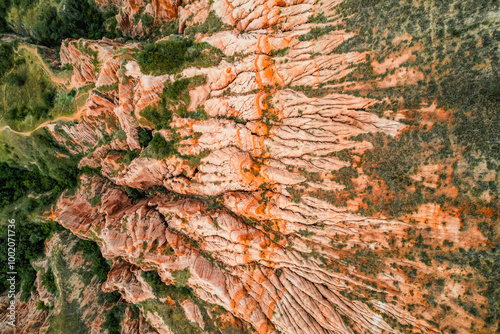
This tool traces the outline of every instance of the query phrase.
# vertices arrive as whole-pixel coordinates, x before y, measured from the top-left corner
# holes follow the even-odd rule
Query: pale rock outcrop
[[[330,319],[340,319],[340,314],[349,317],[361,328],[369,328],[378,332],[391,330],[381,317],[375,314],[363,303],[350,301],[339,294],[339,290],[345,289],[347,282],[357,284],[355,280],[343,274],[336,274],[321,268],[316,260],[301,258],[298,252],[292,249],[286,250],[272,241],[265,233],[245,224],[224,210],[209,211],[203,202],[192,200],[171,201],[168,197],[159,196],[148,202],[142,202],[132,205],[123,193],[94,178],[91,192],[87,195],[84,189],[79,190],[74,199],[67,198],[60,201],[61,210],[58,221],[82,237],[86,237],[91,230],[102,244],[103,255],[109,258],[122,258],[146,270],[156,268],[166,283],[173,282],[171,271],[189,269],[191,276],[187,282],[202,299],[222,306],[251,323],[261,333],[272,333],[270,318],[277,328],[287,329],[294,328],[299,333],[309,333],[313,328],[322,333],[333,331],[347,332],[343,322],[332,323]],[[196,249],[185,243],[181,232],[197,242],[202,250],[208,252],[228,267],[224,270],[212,264],[200,255]],[[92,208],[87,201],[94,191],[102,194],[102,207]],[[162,255],[166,246],[173,247],[173,255]],[[354,216],[350,219],[360,220],[364,218]],[[82,179],[84,185],[91,179]],[[344,213],[345,219],[349,221],[349,215]],[[278,276],[273,268],[280,269]],[[251,263],[256,263],[257,267],[252,268]],[[305,328],[303,320],[310,325]],[[147,316],[155,318],[155,314]]]
[[[142,277],[140,268],[120,259],[114,262],[108,274],[107,280],[103,284],[101,289],[105,292],[120,291],[123,298],[129,303],[136,304],[148,299],[154,299],[155,297],[151,288]]]
[[[185,301],[181,303],[181,305],[185,312],[187,318],[191,321],[198,324],[203,330],[205,326],[205,325],[203,321],[203,318],[198,307],[192,300],[188,299],[185,300]]]
[[[161,330],[159,331],[151,326],[147,321],[145,317],[141,314],[134,316],[134,312],[130,306],[128,306],[125,311],[121,326],[122,328],[122,334],[134,334],[138,333],[145,334],[160,334]]]
[[[194,25],[202,24],[208,17],[210,4],[209,0],[201,0],[197,1],[190,1],[187,5],[178,7],[179,32],[183,32],[187,27]]]

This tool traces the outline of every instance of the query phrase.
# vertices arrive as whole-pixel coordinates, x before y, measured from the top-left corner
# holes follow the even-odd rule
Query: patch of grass
[[[177,303],[173,307],[167,303],[161,303],[155,300],[150,299],[140,304],[144,312],[157,312],[174,333],[199,333],[203,332],[198,326],[187,319],[183,310],[180,306],[181,302],[189,298],[198,306],[200,310],[205,323],[205,331],[210,333],[239,334],[248,334],[248,331],[238,322],[228,325],[228,323],[223,321],[224,317],[222,315],[228,312],[221,307],[213,305],[198,299],[194,294],[193,290],[187,286],[177,287],[174,285],[167,285],[162,282],[156,271],[142,272],[142,274],[147,283],[152,287],[154,293],[157,298],[164,298],[169,297]],[[208,316],[207,309],[210,309],[212,317]]]
[[[42,284],[48,289],[46,290],[55,296],[58,292],[57,283],[56,285],[55,277],[50,267],[49,267],[46,272],[42,275]]]
[[[371,276],[376,277],[379,272],[383,269],[384,263],[384,258],[377,253],[369,249],[363,248],[357,250],[353,253],[354,252],[346,252],[342,257],[342,258],[346,265],[351,265],[355,266],[357,270],[363,273]]]
[[[96,195],[92,198],[90,199],[90,203],[92,207],[94,207],[101,204],[101,196],[102,195],[98,194]]]
[[[19,131],[27,131],[31,130],[46,120],[50,120],[63,115],[72,115],[76,110],[76,104],[74,100],[76,95],[76,90],[69,91],[53,83],[44,69],[44,64],[31,51],[24,49],[18,49],[19,57],[16,53],[14,57],[14,65],[4,77],[0,79],[0,109],[4,117],[4,121],[13,129]]]
[[[175,286],[179,288],[184,287],[187,285],[187,282],[191,275],[190,271],[187,268],[183,270],[173,271],[172,274],[173,278],[174,276],[175,282]]]
[[[159,160],[165,158],[175,155],[177,151],[174,145],[175,145],[173,141],[167,141],[158,133],[156,133],[151,141],[148,146],[144,150],[140,156],[147,158],[151,158]]]
[[[61,312],[57,316],[53,316],[49,318],[50,326],[46,334],[74,333],[72,334],[87,334],[89,331],[87,327],[80,317],[81,309],[78,301],[76,299],[70,302],[64,302],[64,304],[61,308]]]
[[[93,274],[97,276],[101,282],[104,282],[107,278],[108,273],[110,269],[110,265],[102,256],[99,246],[94,242],[88,240],[78,239],[78,240],[73,249],[72,252],[82,251],[86,260],[88,261],[92,261],[92,266]]]
[[[203,333],[204,331],[196,324],[187,319],[184,311],[181,307],[177,306],[171,306],[166,303],[162,303],[156,300],[150,299],[140,303],[143,309],[143,313],[157,313],[169,327],[174,333],[193,334]]]
[[[324,35],[327,34],[336,29],[336,27],[332,26],[326,26],[324,27],[315,27],[310,30],[307,34],[299,36],[299,41],[306,41],[315,40]]]
[[[21,220],[16,222],[17,253],[16,264],[16,269],[21,280],[21,300],[25,301],[29,299],[32,291],[37,288],[34,284],[36,277],[36,272],[31,263],[33,261],[43,256],[45,251],[45,240],[49,238],[55,233],[63,229],[61,226],[54,222],[39,224],[35,224]],[[1,291],[5,291],[9,285],[6,280],[8,276],[5,272],[0,273],[1,283],[0,287]],[[6,224],[0,224],[0,238],[5,244],[7,241],[7,228]],[[0,264],[7,268],[7,249],[0,249]],[[51,278],[45,276],[47,284],[51,285],[53,282],[48,282]]]
[[[0,78],[4,76],[9,70],[11,70],[14,65],[14,49],[10,44],[6,43],[0,43]]]
[[[190,66],[201,67],[208,67],[217,65],[221,61],[220,51],[206,43],[197,42],[189,38],[184,38],[177,36],[171,36],[168,40],[155,43],[150,43],[145,45],[144,49],[135,56],[140,66],[143,73],[155,75],[170,74],[177,73]]]
[[[82,37],[92,39],[99,39],[105,36],[111,38],[115,38],[120,35],[116,30],[116,18],[113,22],[114,16],[118,13],[116,6],[111,6],[99,8],[94,1],[86,0],[63,0],[59,1],[49,0],[42,0],[37,2],[27,1],[5,1],[4,4],[6,20],[15,32],[21,35],[31,37],[38,44],[55,47],[59,46],[62,40],[66,38],[78,38]]]
[[[197,33],[201,33],[211,35],[217,32],[226,30],[230,30],[233,28],[227,25],[222,22],[220,18],[216,15],[214,11],[210,11],[208,17],[204,22],[200,24],[187,27],[184,32],[187,35],[193,35]]]
[[[178,287],[170,285],[166,285],[161,279],[156,271],[149,271],[142,274],[147,283],[152,287],[154,295],[158,298],[165,298],[168,296],[176,300],[190,298],[194,296],[192,289],[186,286]]]
[[[172,120],[172,111],[168,109],[161,109],[157,106],[148,106],[140,112],[140,115],[152,123],[157,130],[165,128],[169,128]]]
[[[307,237],[315,235],[316,233],[309,231],[305,229],[302,229],[298,231],[298,234],[302,236],[303,237]]]
[[[105,321],[100,328],[106,330],[108,334],[120,334],[122,331],[121,323],[123,318],[126,307],[126,304],[122,303],[115,304],[115,306],[105,313]]]

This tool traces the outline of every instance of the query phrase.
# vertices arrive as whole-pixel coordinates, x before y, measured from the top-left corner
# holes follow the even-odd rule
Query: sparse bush
[[[184,287],[187,285],[187,282],[191,275],[189,269],[186,269],[182,270],[172,271],[172,276],[174,277],[175,281],[175,286],[179,288]]]
[[[193,39],[171,36],[168,40],[155,43],[146,44],[145,48],[135,56],[143,73],[155,75],[170,74],[178,73],[183,69],[190,66],[207,67],[217,65],[221,59],[217,50],[208,44],[196,42]]]

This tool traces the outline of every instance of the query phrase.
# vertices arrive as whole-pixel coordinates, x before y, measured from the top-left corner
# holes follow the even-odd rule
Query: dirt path
[[[32,48],[25,45],[21,45],[17,48],[20,49],[24,49],[26,50],[37,57],[41,64],[43,69],[52,81],[58,84],[62,85],[67,89],[72,89],[73,87],[72,83],[70,81],[70,84],[66,84],[67,80],[57,77],[53,72],[47,65],[43,59],[39,54],[37,48]]]
[[[59,121],[65,121],[65,122],[77,120],[83,115],[83,112],[84,108],[78,108],[78,105],[77,107],[77,112],[70,116],[61,116],[51,120],[46,121],[38,125],[37,127],[30,131],[26,132],[20,132],[13,129],[8,125],[6,125],[1,128],[0,127],[0,132],[4,130],[10,130],[10,131],[20,135],[29,136],[35,131],[41,128],[46,126],[51,123]],[[75,101],[78,96],[79,95],[75,96]]]
[[[35,131],[46,126],[51,123],[59,121],[69,121],[78,120],[83,113],[83,108],[79,108],[77,104],[77,111],[73,115],[69,116],[61,116],[51,120],[46,121],[40,124],[32,130],[27,132],[20,132],[13,129],[8,125],[6,125],[0,128],[0,132],[5,130],[9,130],[14,133],[21,135],[27,136],[31,135]],[[43,60],[41,56],[38,54],[38,50],[35,48],[31,48],[25,45],[20,45],[17,49],[24,49],[31,53],[35,55],[41,63],[44,70],[51,80],[57,84],[64,86],[66,89],[70,89],[74,88],[73,84],[71,83],[68,85],[65,80],[56,76]],[[78,92],[78,94],[74,98],[75,103],[82,92]],[[6,104],[5,101],[5,91],[6,85],[4,85],[4,108]]]

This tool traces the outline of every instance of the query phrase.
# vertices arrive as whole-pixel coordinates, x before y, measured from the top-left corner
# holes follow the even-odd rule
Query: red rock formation
[[[172,271],[188,269],[191,274],[188,283],[200,298],[223,307],[252,324],[256,330],[262,333],[271,332],[272,324],[281,330],[293,328],[299,333],[309,333],[313,327],[319,332],[336,331],[347,331],[339,315],[351,318],[360,328],[390,330],[389,326],[363,303],[350,301],[339,294],[350,284],[358,284],[350,274],[336,274],[322,268],[318,260],[302,258],[296,250],[300,245],[286,249],[274,242],[264,233],[244,223],[225,210],[210,211],[203,202],[192,200],[172,201],[169,197],[159,196],[147,202],[143,201],[133,205],[123,192],[98,179],[82,178],[83,188],[72,198],[62,198],[60,202],[61,212],[56,220],[83,238],[97,238],[105,257],[126,260],[145,270],[155,268],[166,283],[173,283]],[[137,277],[124,261],[120,260],[114,265],[105,288],[123,290],[120,284],[126,284],[129,290],[124,295],[128,300],[137,302],[147,297]],[[200,254],[199,250],[208,252],[219,261],[225,264],[225,269],[211,263]],[[87,202],[93,193],[100,193],[102,206],[94,208]],[[197,242],[199,249],[186,242],[185,235]],[[362,217],[330,218],[334,220],[347,219],[360,222]],[[297,211],[298,217],[291,221],[308,222]],[[165,255],[165,249],[170,247],[174,250],[171,255]],[[280,218],[279,214],[275,211],[272,218]],[[90,193],[84,189],[91,186]],[[227,201],[228,208],[233,206]],[[336,228],[335,233],[342,231]],[[236,206],[234,212],[239,213]],[[322,237],[318,236],[318,243]]]
[[[103,283],[102,288],[104,292],[120,291],[122,296],[127,302],[135,304],[148,299],[154,299],[155,297],[151,288],[144,280],[140,274],[141,270],[138,267],[120,259],[113,263],[111,270],[109,272],[107,281]]]
[[[326,3],[310,1],[199,1],[188,2],[160,1],[114,2],[124,9],[119,19],[121,30],[131,35],[143,33],[140,24],[133,26],[130,18],[144,11],[155,17],[155,23],[179,18],[181,31],[191,25],[203,23],[211,10],[235,30],[195,36],[221,50],[224,59],[215,67],[190,67],[174,75],[151,76],[142,73],[139,64],[123,51],[140,46],[107,41],[66,41],[61,50],[62,62],[74,64],[73,84],[96,83],[84,109],[82,123],[62,128],[77,145],[96,148],[79,165],[101,168],[102,177],[81,176],[82,185],[74,196],[65,195],[58,201],[57,221],[80,237],[98,242],[104,256],[114,262],[103,290],[119,290],[126,302],[143,303],[156,297],[140,273],[156,269],[165,285],[176,284],[176,271],[190,271],[186,283],[200,300],[220,306],[261,333],[396,333],[398,326],[412,326],[414,332],[438,333],[432,322],[437,312],[428,302],[429,290],[411,276],[414,272],[450,278],[455,267],[446,269],[430,260],[425,264],[410,253],[417,243],[410,233],[432,237],[434,242],[487,242],[476,227],[470,229],[468,237],[460,234],[460,212],[446,211],[436,204],[419,206],[418,211],[393,219],[360,211],[369,204],[366,198],[351,198],[354,192],[384,192],[384,185],[375,182],[360,162],[364,153],[374,148],[365,136],[376,133],[396,138],[404,129],[402,112],[391,118],[389,109],[377,114],[369,110],[382,101],[347,93],[350,83],[344,82],[355,67],[366,62],[366,54],[357,52],[337,54],[334,49],[356,34],[339,29],[310,40],[300,37],[319,27],[334,26],[338,0]],[[158,103],[167,82],[202,75],[206,82],[189,90],[188,112],[204,111],[207,117],[190,118],[175,112],[167,129],[158,129],[140,113],[148,106],[155,106],[163,113]],[[174,151],[164,157],[150,158],[139,144],[139,127],[159,133]],[[411,176],[428,187],[437,188],[439,165],[426,165]],[[466,288],[465,283],[445,283],[439,302],[450,306]],[[209,326],[192,299],[186,299],[181,304],[188,319],[202,328]],[[158,332],[169,333],[173,331],[159,312],[142,308],[143,315]],[[147,192],[147,198],[133,202],[121,185]],[[329,19],[328,24],[308,23],[309,16],[320,13]],[[159,302],[173,307],[177,301],[165,298]],[[94,66],[92,55],[95,50],[100,66]],[[102,202],[94,206],[89,203],[99,195]],[[399,66],[399,62],[374,66]],[[101,144],[106,137],[113,136],[108,144]],[[356,155],[348,160],[343,154]],[[132,161],[124,163],[126,154]]]
[[[192,300],[188,299],[186,299],[181,305],[186,313],[186,317],[191,321],[198,324],[203,330],[205,326],[205,325],[203,321],[203,318],[198,307]]]

